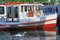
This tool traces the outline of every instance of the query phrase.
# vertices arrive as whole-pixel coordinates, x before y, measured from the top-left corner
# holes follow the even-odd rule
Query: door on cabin
[[[6,7],[7,13],[7,21],[16,22],[20,21],[19,20],[19,18],[18,14],[19,16],[18,11],[18,6],[8,6]]]

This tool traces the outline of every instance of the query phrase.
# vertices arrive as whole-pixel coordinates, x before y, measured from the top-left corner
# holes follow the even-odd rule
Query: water
[[[10,32],[12,31],[1,31],[0,34],[0,40],[12,40],[12,39],[15,34],[22,34],[24,32],[18,31],[20,32],[14,31]],[[21,36],[22,36],[23,35],[21,35]]]
[[[29,34],[29,35],[28,34],[27,35],[25,34],[25,36],[24,36],[25,31],[0,31],[0,40],[56,40],[56,39],[59,40],[60,39],[60,36],[51,36],[51,38],[50,37],[45,37],[45,36],[39,36],[40,34],[39,33],[38,34],[34,35],[34,31],[33,30],[32,37],[31,34]],[[57,34],[59,33],[57,31],[58,31],[58,28],[56,27],[57,31],[56,31]],[[31,33],[30,31],[29,33]],[[40,32],[42,33],[41,31]],[[43,35],[43,34],[42,34]],[[27,36],[28,35],[28,36]]]
[[[56,40],[56,36],[47,37],[43,36],[39,36],[38,34],[38,36],[34,35],[31,36],[31,34],[28,36],[24,36],[24,31],[1,31],[0,34],[0,40],[49,40],[47,39],[52,40]],[[16,36],[16,34],[17,34],[17,35]],[[22,35],[19,35],[20,34]]]

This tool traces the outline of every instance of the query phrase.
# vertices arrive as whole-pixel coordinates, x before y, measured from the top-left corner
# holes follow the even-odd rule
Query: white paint
[[[20,17],[20,23],[25,23],[32,22],[43,21],[54,19],[58,20],[57,19],[57,14],[49,14],[51,15],[47,15],[39,17],[26,17],[24,18]],[[24,20],[26,21],[21,21]]]
[[[22,25],[18,25],[18,27],[28,26],[32,26],[35,25],[33,26],[38,25],[45,25],[52,24],[56,24],[56,20],[52,20],[52,21],[43,22],[35,24],[31,24],[27,25],[26,23],[26,25],[20,24]]]

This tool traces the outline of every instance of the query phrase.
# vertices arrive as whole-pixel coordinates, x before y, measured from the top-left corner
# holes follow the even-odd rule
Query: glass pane
[[[52,13],[52,8],[50,7],[46,8],[48,7],[44,8],[47,10],[44,10],[44,13]]]
[[[23,12],[23,6],[21,6],[21,12]]]
[[[56,7],[55,11],[58,12],[58,7]]]
[[[39,7],[38,5],[38,11],[42,10],[41,9],[40,5]]]
[[[18,7],[14,7],[14,18],[18,18]]]
[[[7,7],[7,17],[10,18],[12,17],[11,12],[11,7]]]
[[[0,7],[0,14],[4,14],[4,7]]]
[[[32,10],[32,7],[31,5],[29,10],[33,11]]]
[[[25,12],[27,12],[27,6],[25,6]]]

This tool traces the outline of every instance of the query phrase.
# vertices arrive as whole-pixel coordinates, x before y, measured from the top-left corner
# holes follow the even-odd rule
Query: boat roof
[[[0,6],[7,5],[23,5],[21,6],[28,5],[39,5],[43,6],[43,4],[41,3],[33,3],[25,2],[27,3],[23,2],[7,2],[3,4],[0,4]]]

